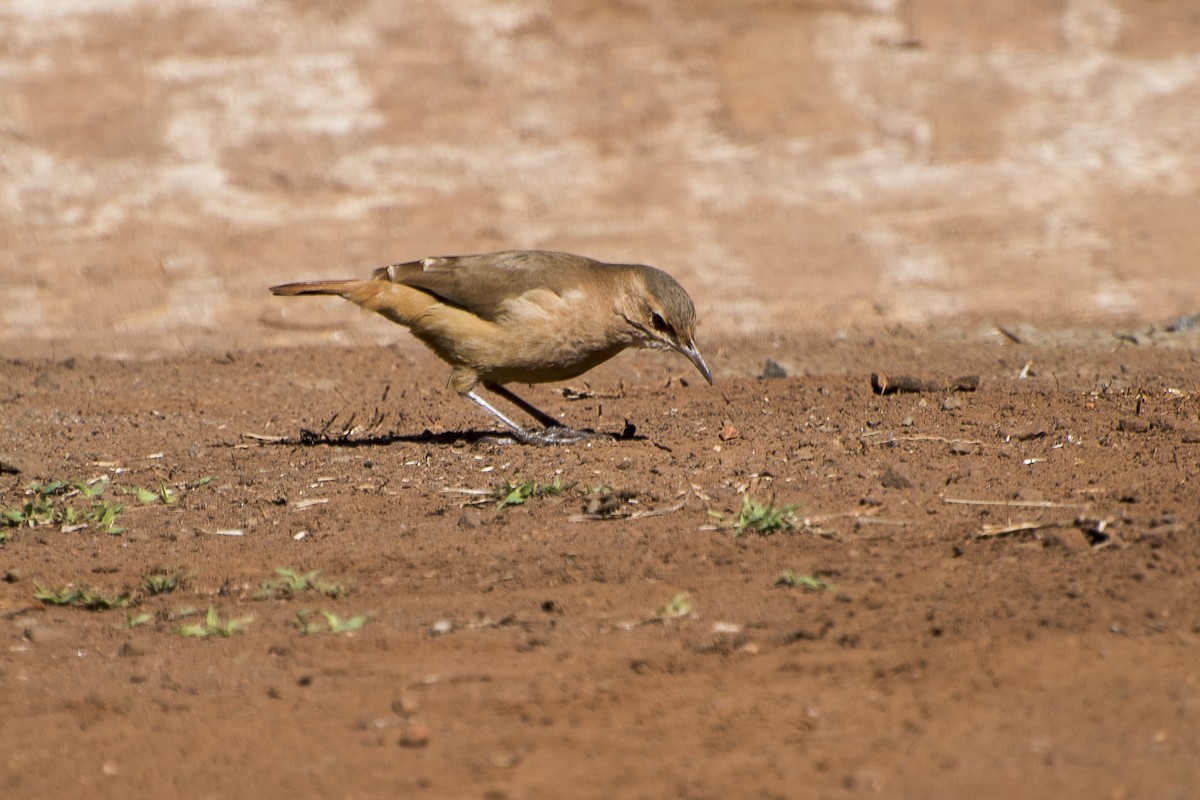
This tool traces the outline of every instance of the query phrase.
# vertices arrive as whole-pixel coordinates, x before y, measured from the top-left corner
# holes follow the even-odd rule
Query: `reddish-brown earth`
[[[754,377],[763,342],[709,342],[717,385],[699,384],[682,358],[628,353],[588,378],[593,398],[572,401],[545,387],[527,394],[564,419],[614,433],[634,422],[635,439],[553,449],[480,442],[491,421],[443,387],[445,368],[420,350],[270,350],[163,362],[4,362],[0,456],[24,472],[3,478],[0,505],[20,507],[30,479],[111,477],[106,495],[125,504],[120,534],[11,526],[0,552],[2,788],[5,796],[682,797],[892,796],[1189,797],[1199,791],[1200,504],[1194,493],[1200,449],[1195,348],[1156,344],[1026,345],[901,334],[876,340],[778,339],[770,351],[805,374],[765,381]],[[766,535],[724,529],[710,511],[732,518],[743,495],[801,504],[798,529]],[[349,588],[345,595],[255,599],[277,567],[314,571]],[[875,395],[869,374],[982,377],[978,391]],[[39,603],[33,592],[76,584],[110,595],[132,592],[132,607],[98,612]],[[453,491],[558,477],[574,489],[516,506]],[[180,636],[181,609],[214,607],[221,619],[252,617],[240,635],[204,640]],[[574,521],[597,486],[630,493],[623,511],[671,511],[626,520]],[[368,618],[359,632],[303,636],[294,624],[301,609]],[[142,504],[126,491],[211,477],[170,505]],[[175,593],[152,596],[140,588],[145,574],[187,572]],[[774,586],[784,569],[826,581],[822,590]],[[680,592],[691,611],[675,619],[654,618]],[[1024,532],[979,536],[1017,522],[1044,526]]]
[[[1200,796],[1200,338],[1164,326],[1200,310],[1196,221],[1200,216],[1200,15],[1193,0],[745,0],[347,0],[8,0],[0,3],[0,452],[0,508],[20,517],[32,482],[108,478],[120,534],[55,525],[0,528],[0,797],[840,798],[1188,798]],[[667,268],[695,297],[713,388],[678,357],[628,353],[573,385],[589,397],[540,386],[527,395],[568,422],[635,437],[551,450],[490,444],[492,421],[445,389],[446,370],[403,331],[337,301],[281,301],[265,289],[283,281],[358,275],[395,260],[511,248],[549,248]],[[725,528],[746,495],[800,507],[796,529],[767,536]],[[346,586],[343,596],[255,597],[282,567]],[[558,478],[574,489],[509,507],[463,491]],[[75,584],[132,604],[98,612],[36,599]],[[212,606],[221,621],[253,618],[229,639],[180,636]],[[944,384],[919,394],[875,395],[870,374]],[[306,624],[366,616],[357,632],[303,635],[294,623],[304,609]],[[572,521],[600,496],[622,512],[665,512],[621,520]],[[147,594],[146,575],[187,575],[173,594]],[[774,585],[784,570],[822,582],[815,590]],[[141,503],[136,488],[175,491],[172,505]],[[657,617],[682,592],[687,613]],[[789,376],[759,381],[768,358]],[[977,374],[976,392],[947,388]],[[86,510],[80,494],[54,502]]]

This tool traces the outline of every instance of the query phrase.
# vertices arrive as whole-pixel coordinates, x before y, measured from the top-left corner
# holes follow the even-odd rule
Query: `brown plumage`
[[[630,347],[673,349],[688,358],[711,384],[711,374],[695,344],[695,308],[686,291],[666,273],[649,266],[608,264],[572,254],[541,251],[512,251],[480,255],[431,258],[377,269],[370,279],[303,282],[271,287],[275,295],[337,295],[406,327],[452,367],[451,383],[455,390],[497,417],[522,443],[572,443],[592,434],[558,426],[555,420],[503,388],[506,383],[539,383],[572,379]],[[544,431],[528,431],[498,411],[475,392],[480,384],[514,403],[547,427]]]

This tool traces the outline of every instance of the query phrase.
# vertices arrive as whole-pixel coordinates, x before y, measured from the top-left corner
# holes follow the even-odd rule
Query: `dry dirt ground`
[[[0,463],[1,512],[0,675],[0,796],[566,798],[884,797],[1187,798],[1200,796],[1200,556],[1197,220],[1200,216],[1200,14],[1193,0],[744,0],[346,0],[6,0],[0,3]],[[628,353],[573,386],[534,388],[528,397],[568,421],[627,437],[553,450],[495,444],[490,420],[445,389],[446,370],[399,329],[333,301],[280,301],[264,288],[283,281],[359,275],[378,265],[432,255],[537,247],[665,267],[693,294],[716,386],[706,387],[680,358]],[[793,528],[768,534],[731,529],[746,496],[795,508]],[[918,393],[875,394],[870,374],[932,382]],[[500,507],[498,486],[571,486]],[[772,358],[787,376],[758,379]]]
[[[1195,797],[1199,784],[1200,503],[1195,495],[1200,438],[1195,338],[1073,347],[899,335],[878,339],[785,338],[771,343],[778,359],[805,365],[803,376],[757,379],[762,341],[709,342],[717,385],[699,384],[682,358],[626,353],[567,397],[544,386],[527,394],[563,419],[630,438],[542,449],[487,442],[490,421],[443,387],[445,368],[419,349],[289,350],[133,363],[96,359],[0,363],[0,456],[23,471],[0,483],[0,506],[21,509],[31,480],[107,478],[103,497],[124,505],[113,532],[57,525],[4,527],[0,556],[2,791],[5,796],[670,797]],[[799,505],[795,528],[767,534],[731,528],[743,496]],[[557,479],[570,489],[501,507],[493,495],[458,492]],[[129,606],[97,611],[34,599],[73,586]],[[945,382],[920,393],[875,394],[869,373]],[[182,636],[213,607],[221,624],[245,619],[229,638]],[[315,575],[316,588],[283,591],[277,567]],[[151,594],[148,575],[183,575],[174,592]],[[360,630],[332,633],[322,611],[342,622],[365,615]],[[77,492],[49,499],[84,512],[93,502]],[[172,493],[171,504],[138,498],[136,488]],[[980,376],[974,392],[950,387],[964,375]],[[813,585],[776,585],[785,570]],[[587,511],[624,518],[580,520]]]

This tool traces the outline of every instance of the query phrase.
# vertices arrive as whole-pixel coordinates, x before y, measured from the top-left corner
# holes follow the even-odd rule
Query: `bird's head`
[[[637,344],[642,347],[675,350],[690,360],[711,385],[713,381],[711,373],[695,343],[696,312],[690,296],[671,276],[655,268],[640,266],[635,268],[635,291],[625,298],[621,311]]]

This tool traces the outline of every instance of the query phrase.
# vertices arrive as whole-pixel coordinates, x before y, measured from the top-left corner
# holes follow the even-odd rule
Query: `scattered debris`
[[[286,441],[288,437],[276,435],[257,434],[249,432],[244,432],[239,435],[243,438],[266,443],[277,443]]]
[[[1022,533],[1037,532],[1052,529],[1072,529],[1079,532],[1087,546],[1094,550],[1116,545],[1117,542],[1109,530],[1110,524],[1109,520],[1086,517],[1078,517],[1071,520],[1025,521],[1000,525],[985,525],[972,536],[977,539],[999,537]],[[1066,546],[1070,549],[1079,549],[1072,546],[1069,538],[1060,536],[1042,538],[1055,544]]]
[[[297,510],[303,510],[317,505],[329,503],[329,498],[312,498],[297,501],[293,503],[293,507]]]
[[[584,503],[582,513],[568,518],[571,523],[612,520],[634,520],[667,515],[681,510],[686,506],[687,496],[676,504],[655,509],[644,509],[630,510],[629,503],[636,497],[636,493],[620,491],[591,497]]]
[[[1060,520],[1046,522],[1026,521],[1001,525],[986,525],[974,534],[974,538],[978,539],[996,537],[1019,533],[1036,531],[1048,528],[1062,527],[1071,524]]]
[[[885,469],[880,477],[880,483],[883,487],[888,488],[905,490],[913,488],[914,484],[907,471],[901,467],[892,467],[890,466]]]
[[[459,529],[474,529],[479,527],[483,524],[483,520],[480,514],[476,510],[467,508],[460,516],[456,524]]]
[[[376,407],[370,420],[362,425],[355,424],[356,414],[352,413],[346,422],[336,427],[334,425],[340,415],[336,413],[317,431],[300,428],[298,440],[301,445],[308,446],[323,444],[341,444],[350,441],[353,436],[377,430],[384,423],[385,415]]]
[[[785,368],[772,359],[768,358],[765,362],[762,372],[758,377],[761,380],[782,379],[788,377],[788,373]]]
[[[594,391],[589,388],[564,387],[561,391],[562,397],[567,400],[574,401],[590,399],[619,399],[625,397],[625,391],[623,385],[613,392],[600,392]]]
[[[1195,313],[1182,316],[1177,319],[1166,326],[1165,330],[1172,333],[1188,331],[1200,326],[1200,313]]]
[[[942,497],[942,501],[946,504],[953,504],[983,506],[996,506],[1030,508],[1060,508],[1075,509],[1088,508],[1089,504],[1060,503],[1049,501],[996,500],[980,500]]]
[[[891,519],[873,516],[864,514],[854,517],[855,527],[862,527],[871,525],[884,526],[888,526],[907,527],[909,523],[907,520]]]
[[[996,325],[995,328],[1000,333],[1015,344],[1024,344],[1025,342],[1024,338],[1018,334],[1015,330],[1010,327],[1000,325]]]
[[[870,380],[873,391],[880,395],[888,395],[898,393],[928,393],[948,391],[971,392],[977,391],[980,386],[980,377],[976,375],[963,376],[950,380],[926,379],[908,375],[890,376],[880,373],[871,373]]]
[[[1151,420],[1140,418],[1121,418],[1118,422],[1117,427],[1118,431],[1137,433],[1147,433],[1153,426]]]
[[[999,431],[999,435],[1005,442],[1016,441],[1029,441],[1043,438],[1048,434],[1044,426],[1037,425],[1017,428],[1003,428]]]

